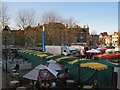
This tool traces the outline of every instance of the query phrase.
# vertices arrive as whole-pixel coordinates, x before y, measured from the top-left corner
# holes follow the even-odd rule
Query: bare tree
[[[8,25],[8,20],[9,22],[10,16],[8,14],[8,7],[4,4],[2,4],[0,8],[0,22],[3,28],[5,25]]]
[[[43,23],[56,22],[61,22],[62,21],[62,17],[61,17],[54,11],[46,11],[48,12],[44,12],[41,17],[42,24]]]
[[[34,25],[36,21],[35,20],[36,15],[35,10],[32,9],[28,10],[23,9],[18,11],[16,21],[17,19],[17,25],[22,29],[23,29],[28,26]]]
[[[70,18],[64,19],[64,24],[67,24],[69,28],[70,27],[73,27],[74,26],[76,22],[73,17],[68,17]]]
[[[97,31],[93,30],[92,29],[91,34],[95,35],[96,33],[97,35]]]

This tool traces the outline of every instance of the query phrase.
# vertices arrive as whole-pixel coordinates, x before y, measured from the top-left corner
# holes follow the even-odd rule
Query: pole
[[[5,44],[4,42],[5,48],[5,59],[6,69],[5,67],[6,71],[5,69],[6,73],[6,77],[5,84],[7,88],[8,86],[8,75],[7,62],[7,32],[8,34],[7,30],[7,26],[5,26],[4,31],[5,32],[4,36]]]
[[[5,35],[5,57],[6,69],[6,74],[7,72],[7,42],[6,44],[7,37]]]
[[[80,68],[78,63],[78,85],[80,85]]]
[[[45,52],[46,51],[45,48],[45,43],[44,36],[44,32],[45,28],[43,24],[43,26],[42,37],[42,51]]]
[[[78,90],[80,90],[81,87],[80,82],[80,63],[78,63]],[[79,62],[80,62],[80,61],[79,60]]]

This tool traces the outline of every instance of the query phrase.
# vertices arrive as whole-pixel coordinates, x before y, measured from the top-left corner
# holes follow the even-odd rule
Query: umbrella
[[[106,48],[102,47],[104,48],[96,48],[99,50],[103,50],[104,51],[108,49]]]
[[[36,79],[43,80],[48,80],[56,78],[58,72],[55,71],[51,69],[44,65],[41,64],[39,65],[29,72],[22,77],[33,80],[38,80]]]
[[[119,58],[120,56],[120,54],[110,54],[106,55],[103,55],[102,58],[105,59],[115,58]]]
[[[96,49],[93,49],[86,51],[86,53],[100,53],[100,51]]]

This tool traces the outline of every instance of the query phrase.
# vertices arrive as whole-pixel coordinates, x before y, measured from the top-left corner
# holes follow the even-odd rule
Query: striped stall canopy
[[[49,55],[46,54],[40,54],[36,56],[40,57],[45,57]]]
[[[46,57],[48,59],[54,58],[53,57],[57,55],[51,55]]]
[[[95,62],[91,62],[87,63],[80,64],[79,63],[80,67],[93,69],[96,70],[103,70],[108,68],[108,66],[106,65]]]
[[[66,57],[62,57],[55,60],[58,62],[61,60],[67,59],[68,58],[72,58],[69,56],[64,56]]]
[[[74,60],[67,63],[69,64],[73,64],[79,61],[77,58],[76,60]]]

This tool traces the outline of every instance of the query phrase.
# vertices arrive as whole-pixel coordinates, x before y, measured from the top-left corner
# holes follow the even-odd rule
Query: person
[[[17,71],[18,71],[20,67],[19,64],[16,64],[15,68],[13,68]]]
[[[31,80],[32,89],[34,89],[34,85],[36,84],[34,84],[35,80]]]
[[[42,84],[42,90],[49,90],[49,88],[50,84],[46,81],[45,80]]]
[[[67,79],[71,78],[70,77],[68,68],[65,68],[64,77]]]
[[[98,87],[98,81],[96,80],[94,80],[93,87],[92,86],[93,90],[96,90]]]
[[[40,90],[40,83],[38,79],[35,84],[35,89]]]
[[[56,87],[56,83],[54,82],[52,82],[51,87]]]

